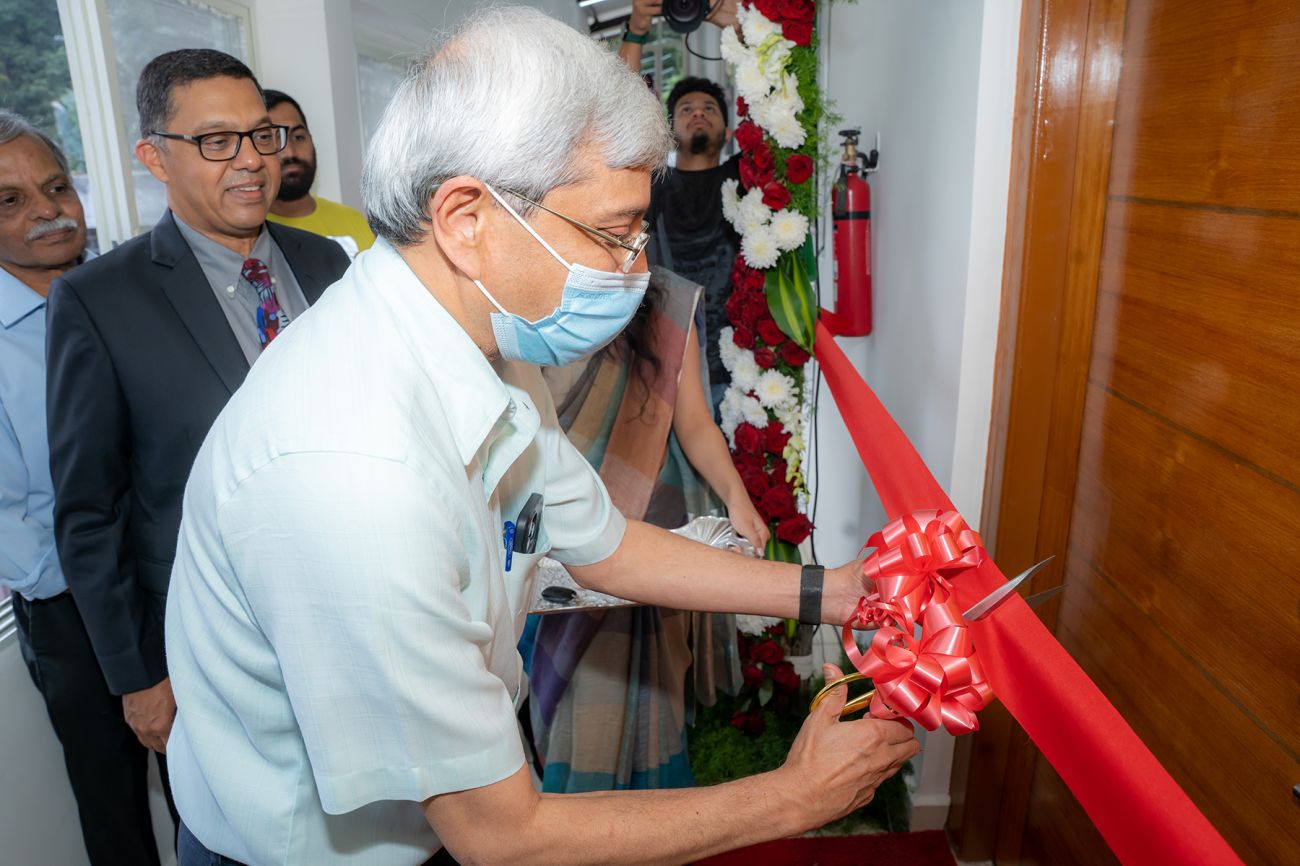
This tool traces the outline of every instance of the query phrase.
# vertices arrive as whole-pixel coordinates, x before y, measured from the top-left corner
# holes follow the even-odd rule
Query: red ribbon
[[[1241,864],[1240,860],[1095,685],[1019,597],[1009,599],[994,615],[968,626],[980,649],[982,670],[1003,703],[1064,780],[1122,863]],[[949,499],[891,416],[835,343],[833,336],[819,321],[815,348],[825,379],[887,513],[897,516],[923,509],[953,510]],[[991,559],[986,558],[951,584],[951,597],[961,606],[970,606],[1006,580]]]
[[[979,537],[955,511],[928,510],[911,513],[893,520],[869,539],[867,546],[876,549],[863,565],[864,577],[874,585],[874,592],[862,598],[850,622],[843,627],[843,648],[856,668],[872,679],[876,690],[869,712],[877,718],[911,718],[930,731],[941,726],[954,735],[978,730],[977,711],[985,706],[993,694],[975,654],[974,643],[954,597],[951,581],[987,559]],[[859,651],[853,636],[853,628],[878,628],[866,656]],[[922,628],[920,639],[913,636],[918,621]]]

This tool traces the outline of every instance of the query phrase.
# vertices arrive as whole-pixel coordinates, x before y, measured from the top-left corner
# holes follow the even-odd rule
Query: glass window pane
[[[86,171],[84,152],[66,52],[56,3],[16,3],[3,0],[0,4],[0,107],[17,112],[59,144],[69,161],[73,184],[81,198],[88,227],[88,243],[92,249],[97,249],[95,213]]]
[[[363,129],[363,144],[368,144],[394,91],[406,74],[406,65],[397,59],[385,59],[358,52],[358,80],[361,118]]]
[[[238,16],[202,3],[185,0],[106,0],[123,116],[124,132],[129,148],[140,138],[139,119],[136,109],[135,91],[140,73],[150,60],[167,51],[183,48],[213,48],[235,56],[251,66],[249,40],[245,20]],[[133,160],[132,171],[139,230],[147,230],[155,224],[166,208],[165,189],[143,166]]]

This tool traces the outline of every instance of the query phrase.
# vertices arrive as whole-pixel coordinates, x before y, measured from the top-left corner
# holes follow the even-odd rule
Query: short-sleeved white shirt
[[[508,777],[524,763],[513,709],[523,680],[516,642],[524,620],[534,565],[544,552],[569,565],[598,562],[615,552],[626,527],[594,471],[564,436],[538,369],[516,363],[491,364],[388,244],[380,241],[267,349],[213,427],[199,453],[188,483],[165,624],[169,671],[179,710],[168,746],[171,780],[181,817],[198,839],[215,852],[255,865],[421,864],[439,845],[417,804],[431,796],[490,784]],[[542,493],[545,504],[536,554],[516,554],[505,571],[502,522],[514,519],[532,493]]]

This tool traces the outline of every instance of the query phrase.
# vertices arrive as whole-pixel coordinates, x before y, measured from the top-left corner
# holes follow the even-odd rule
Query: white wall
[[[440,33],[450,29],[483,3],[472,0],[252,0],[257,75],[263,85],[293,94],[308,115],[319,157],[315,193],[360,208],[360,177],[363,152],[356,55],[358,44],[395,57],[415,57]],[[578,6],[570,0],[535,0],[531,4],[570,24],[578,24]]]
[[[1020,7],[1016,0],[864,0],[830,9],[828,68],[823,81],[846,127],[862,126],[864,148],[881,132],[880,170],[872,175],[874,330],[867,338],[841,338],[839,343],[885,404],[969,522],[978,527],[983,492],[1003,252]],[[823,385],[819,418],[817,552],[822,562],[836,564],[852,557],[886,519],[830,395]],[[914,828],[940,827],[947,813],[952,740],[945,734],[927,736],[914,794]],[[829,282],[831,246],[827,238],[822,258],[823,304],[833,308],[834,291]]]

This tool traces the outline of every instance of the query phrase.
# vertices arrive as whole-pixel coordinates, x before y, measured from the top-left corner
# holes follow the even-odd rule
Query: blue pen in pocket
[[[503,541],[505,553],[505,563],[504,567],[507,572],[511,570],[516,526],[514,522],[505,520],[503,532]]]

